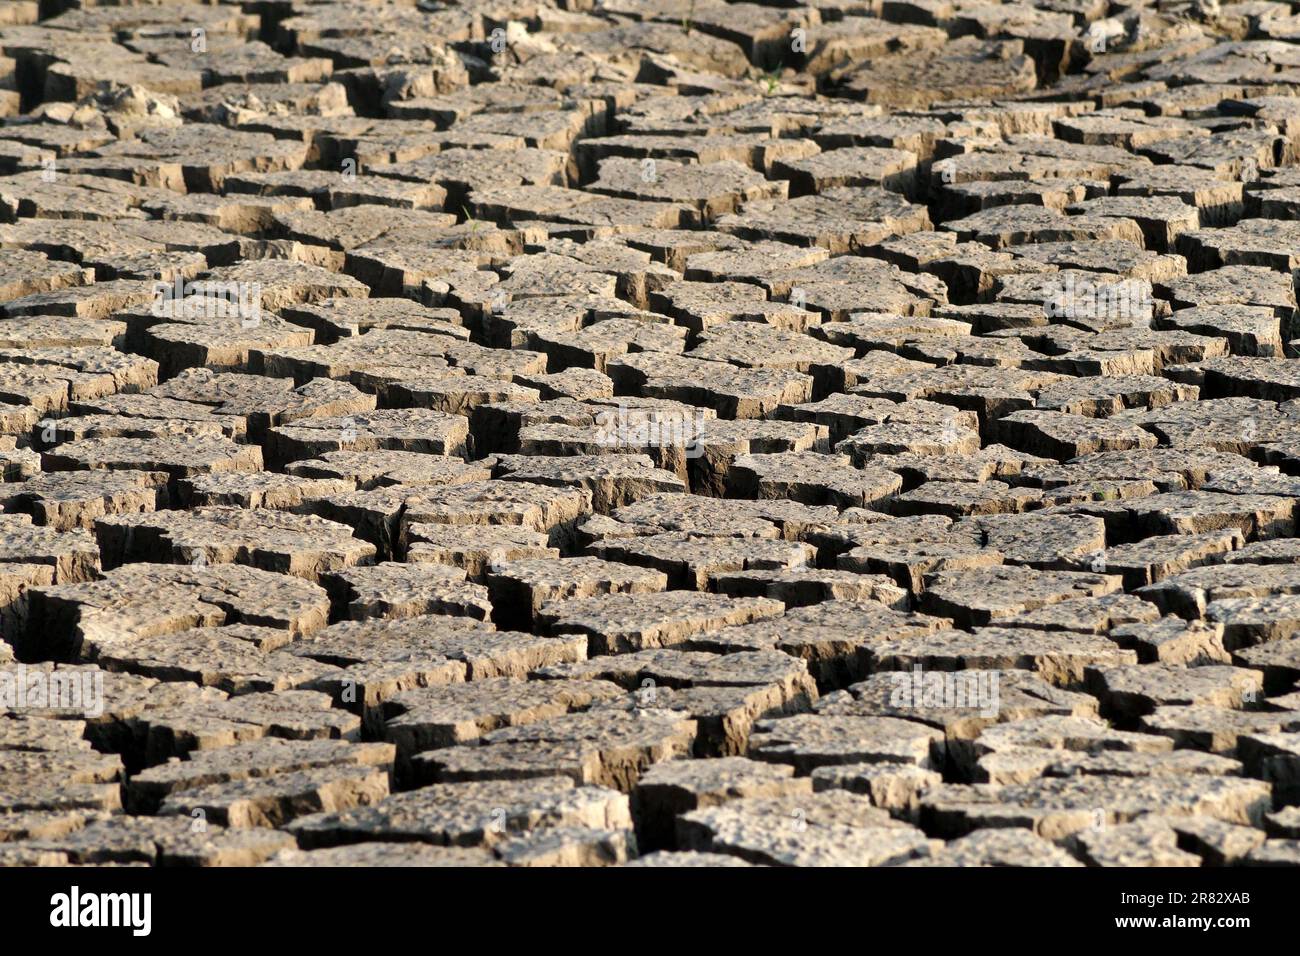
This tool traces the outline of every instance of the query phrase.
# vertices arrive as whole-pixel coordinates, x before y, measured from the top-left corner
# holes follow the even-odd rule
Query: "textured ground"
[[[698,0],[471,0],[461,4],[292,0],[119,6],[19,0],[0,7],[0,696],[0,864],[543,865],[1300,865],[1300,339],[1294,283],[1300,256],[1300,4],[833,0],[766,5]],[[50,697],[78,680],[98,704]]]

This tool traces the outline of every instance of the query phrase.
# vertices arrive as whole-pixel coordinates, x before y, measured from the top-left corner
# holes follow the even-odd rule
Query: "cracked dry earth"
[[[1300,865],[1300,335],[1293,279],[1300,262],[1300,19],[1285,2],[834,0],[766,5],[698,0],[469,0],[459,4],[296,0],[125,5],[17,0],[0,7],[0,822],[0,863],[12,865]]]

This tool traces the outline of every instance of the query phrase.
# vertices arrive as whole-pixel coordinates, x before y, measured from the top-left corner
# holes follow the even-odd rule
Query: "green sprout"
[[[465,205],[463,203],[461,211],[465,217],[465,223],[470,226],[470,235],[475,237],[481,225],[481,221],[474,218]]]

